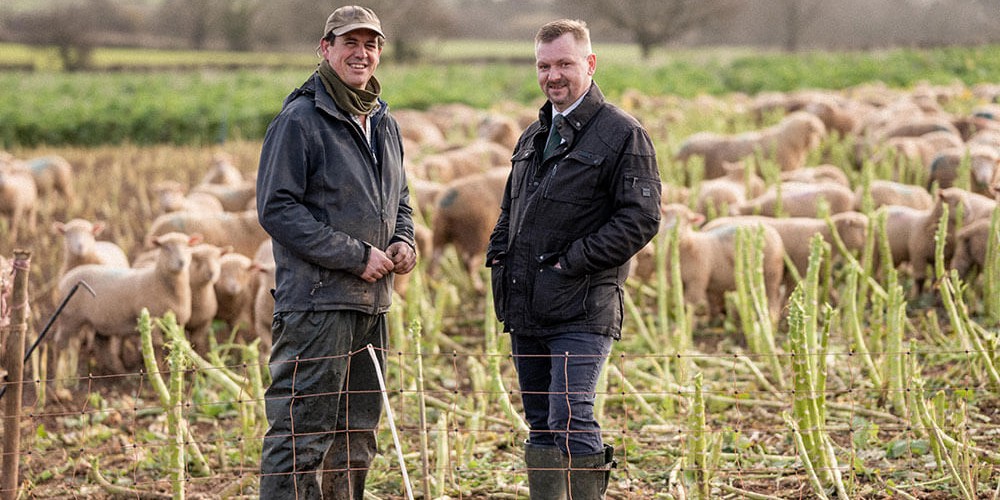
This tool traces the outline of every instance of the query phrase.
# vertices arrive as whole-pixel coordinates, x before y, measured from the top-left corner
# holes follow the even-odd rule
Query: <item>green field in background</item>
[[[317,60],[313,54],[251,53],[98,49],[93,56],[97,66],[115,70],[67,73],[56,70],[56,50],[1,44],[0,69],[34,64],[36,71],[9,69],[0,71],[0,147],[73,144],[80,145],[131,143],[206,144],[229,138],[257,139],[280,107],[282,99],[308,76]],[[647,95],[675,95],[686,99],[701,94],[719,95],[814,88],[839,89],[875,81],[903,89],[922,81],[935,84],[1000,82],[1000,46],[852,53],[813,52],[788,54],[737,49],[658,50],[648,62],[639,57],[638,48],[624,44],[598,48],[598,82],[612,101],[631,88]],[[537,104],[540,99],[530,58],[531,45],[493,42],[451,41],[431,43],[423,62],[400,64],[385,56],[378,72],[386,98],[394,108],[424,108],[437,103],[460,102],[485,108],[503,101]]]

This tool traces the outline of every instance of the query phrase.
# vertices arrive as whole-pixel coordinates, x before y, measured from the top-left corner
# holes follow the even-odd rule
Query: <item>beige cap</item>
[[[364,7],[351,5],[353,6],[344,6],[337,9],[328,17],[323,34],[324,39],[331,31],[334,35],[339,36],[357,29],[368,29],[373,31],[384,38],[385,36],[381,29],[381,24],[379,19],[372,10]]]

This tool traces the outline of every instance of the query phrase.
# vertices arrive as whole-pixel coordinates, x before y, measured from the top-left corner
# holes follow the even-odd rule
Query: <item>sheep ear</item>
[[[92,234],[96,236],[102,233],[106,227],[104,223],[99,221],[93,223]]]
[[[65,227],[63,223],[58,221],[54,221],[51,226],[54,233],[61,234],[65,234]]]
[[[203,236],[199,233],[195,233],[191,235],[190,234],[188,241],[188,245],[191,246],[197,245],[203,241]]]
[[[699,226],[704,223],[706,218],[703,214],[693,212],[689,214],[688,219],[693,226]]]

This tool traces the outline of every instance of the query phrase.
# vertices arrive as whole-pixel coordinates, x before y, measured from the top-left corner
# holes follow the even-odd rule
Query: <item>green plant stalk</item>
[[[426,498],[441,498],[445,496],[445,490],[448,483],[449,459],[449,450],[448,427],[447,423],[448,413],[442,413],[436,425],[437,441],[435,460],[435,475],[436,481],[435,496]]]
[[[691,437],[688,441],[687,452],[688,460],[691,465],[689,469],[688,482],[695,485],[696,498],[705,499],[711,498],[711,472],[708,461],[708,438],[706,432],[706,422],[705,405],[702,374],[698,372],[693,377],[694,390],[693,399],[689,407],[688,426],[688,433]]]
[[[964,345],[971,345],[980,358],[988,376],[993,390],[1000,390],[1000,375],[988,351],[981,341],[980,336],[970,327],[973,323],[967,315],[967,307],[964,303],[961,292],[962,283],[955,270],[948,273],[945,269],[943,256],[945,243],[944,235],[947,228],[949,205],[943,205],[943,211],[936,234],[935,257],[935,273],[941,284],[941,291],[940,296],[956,334],[961,339]]]
[[[847,270],[846,284],[842,303],[844,308],[843,321],[846,329],[853,341],[855,351],[865,365],[867,374],[874,387],[882,387],[882,379],[868,348],[864,336],[860,320],[863,307],[863,300],[858,296],[859,278],[859,269],[851,268]]]
[[[796,422],[786,411],[781,414],[793,435],[793,439],[801,461],[814,494],[819,500],[829,500],[825,493],[825,488],[818,476],[815,468],[810,458],[810,452],[804,435],[800,432],[799,427]]]
[[[949,447],[947,446],[944,438],[945,434],[933,418],[926,405],[924,397],[924,384],[922,379],[916,379],[915,384],[917,391],[917,396],[915,402],[919,414],[925,427],[927,428],[932,439],[938,441],[938,445],[943,448]],[[976,500],[966,483],[961,474],[956,467],[951,455],[947,453],[942,453],[947,469],[963,496],[967,500]]]
[[[170,446],[170,466],[171,471],[173,495],[174,500],[183,500],[185,496],[185,468],[186,462],[184,442],[187,434],[184,420],[182,403],[185,365],[185,356],[179,349],[171,349],[167,359],[168,366],[170,370],[169,404],[167,415],[168,426],[172,439]]]
[[[981,272],[983,276],[983,295],[985,313],[988,326],[1000,326],[1000,208],[996,208],[992,213],[984,268]]]
[[[684,299],[684,292],[680,258],[680,226],[676,225],[671,229],[669,244],[670,287],[674,326],[672,333],[668,338],[668,344],[681,356],[676,362],[668,366],[668,372],[671,365],[674,369],[673,381],[683,384],[690,369],[688,358],[682,356],[693,343],[692,321],[689,315],[688,306]]]
[[[648,402],[643,394],[632,384],[628,381],[615,364],[608,363],[608,369],[613,371],[612,375],[622,384],[624,390],[622,395],[628,394],[634,397],[640,408],[644,411],[658,423],[665,425],[668,423],[662,414],[663,412],[656,409]]]
[[[886,308],[886,317],[887,321],[886,338],[885,370],[888,394],[895,414],[905,418],[907,411],[905,399],[905,393],[907,381],[904,376],[903,357],[905,350],[903,344],[903,339],[905,316],[905,304],[902,287],[897,284],[889,284],[889,297]],[[894,283],[896,278],[896,270],[892,269],[889,273],[890,283]]]
[[[486,308],[484,322],[485,352],[487,359],[487,368],[491,381],[491,392],[496,395],[503,411],[507,416],[512,427],[525,432],[529,431],[529,427],[515,408],[510,398],[510,392],[506,389],[503,379],[500,360],[498,335],[493,302],[492,287],[486,286]]]
[[[739,227],[736,231],[736,258],[734,263],[738,298],[737,303],[744,333],[747,337],[748,346],[765,359],[775,384],[782,389],[786,388],[773,332],[773,325],[763,279],[763,263],[764,235],[762,227],[750,228]]]
[[[420,455],[423,473],[421,482],[424,498],[431,498],[429,480],[430,472],[427,415],[424,381],[424,374],[421,333],[421,323],[417,320],[413,320],[410,325],[409,332],[415,346],[416,386],[418,401],[420,428]],[[438,498],[443,495],[440,491],[432,498]]]

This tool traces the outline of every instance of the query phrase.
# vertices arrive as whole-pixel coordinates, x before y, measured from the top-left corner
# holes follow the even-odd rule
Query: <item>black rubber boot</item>
[[[614,448],[609,445],[605,445],[604,452],[595,454],[573,456],[569,458],[570,469],[569,474],[569,500],[595,500],[604,499],[610,478],[610,470],[618,465],[614,460]]]
[[[532,500],[565,500],[567,496],[567,474],[568,458],[555,446],[547,446],[537,445],[525,442],[525,461],[527,470],[530,498]]]

